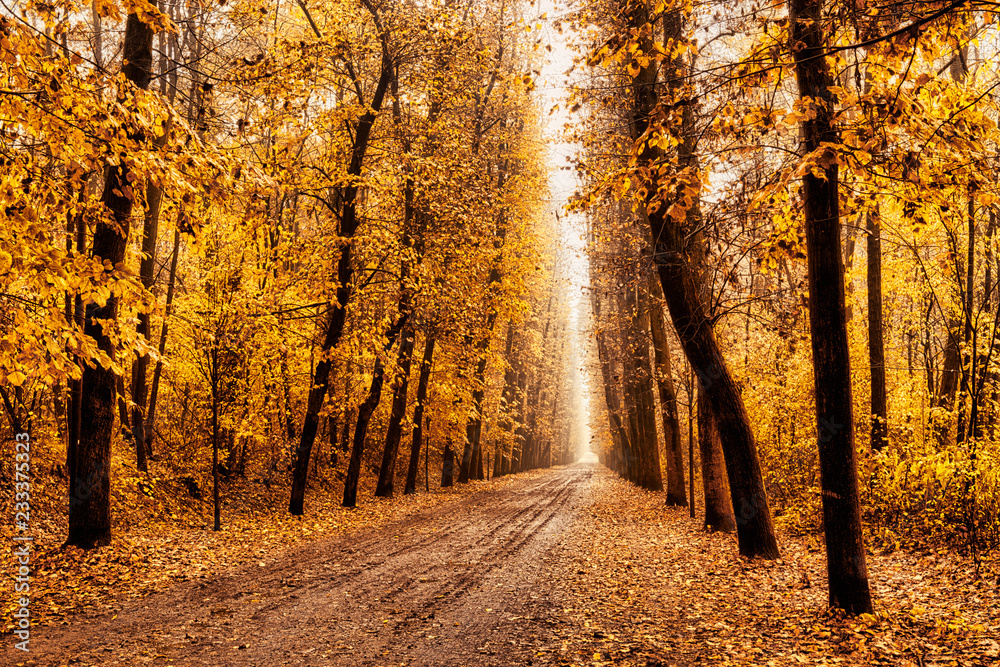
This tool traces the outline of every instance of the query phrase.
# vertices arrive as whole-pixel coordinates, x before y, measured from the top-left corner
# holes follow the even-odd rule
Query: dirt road
[[[596,464],[578,464],[519,480],[500,491],[476,493],[373,531],[323,540],[276,555],[274,560],[177,587],[125,607],[116,618],[82,619],[68,626],[40,628],[32,632],[32,651],[25,664],[134,665],[142,664],[271,666],[276,665],[532,665],[534,649],[546,641],[560,592],[540,586],[548,552],[572,523],[578,509],[588,504]]]

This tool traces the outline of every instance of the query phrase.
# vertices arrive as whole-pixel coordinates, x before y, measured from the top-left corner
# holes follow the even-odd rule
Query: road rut
[[[114,618],[77,619],[72,625],[32,630],[31,664],[129,665],[142,664],[271,666],[276,665],[498,665],[531,664],[534,647],[544,643],[560,594],[539,584],[549,551],[572,524],[578,510],[588,504],[596,464],[575,464],[527,477],[496,491],[475,493],[373,530],[319,540],[280,554],[274,562],[242,568],[207,579],[186,583],[128,605]]]

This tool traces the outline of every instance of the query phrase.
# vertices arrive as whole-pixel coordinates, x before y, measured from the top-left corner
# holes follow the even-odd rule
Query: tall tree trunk
[[[70,489],[69,524],[67,544],[87,549],[108,544],[111,540],[110,487],[110,458],[116,388],[116,375],[111,369],[97,364],[84,368],[80,399],[81,419],[78,445],[75,452],[74,478]],[[115,266],[124,261],[129,232],[133,198],[131,173],[124,162],[107,168],[102,200],[113,216],[113,223],[100,222],[96,225],[93,242],[93,255]],[[153,29],[133,13],[127,19],[123,44],[125,78],[140,90],[148,87],[151,72]],[[97,320],[117,321],[118,297],[113,293],[103,306],[90,305],[87,309],[84,332],[96,340],[99,349],[114,358],[116,350],[110,337]]]
[[[420,369],[414,415],[414,425],[410,455],[404,494],[415,494],[416,481],[421,445],[423,437],[423,417],[426,401],[429,378],[433,362],[433,357],[436,341],[433,336],[429,336],[426,341]]]
[[[649,316],[647,284],[643,281],[638,281],[634,288],[634,308],[630,331],[630,350],[633,357],[635,376],[636,417],[639,434],[640,464],[641,468],[639,485],[653,491],[662,491],[663,487],[658,438],[656,424],[653,371],[650,361]]]
[[[515,356],[514,340],[515,336],[513,322],[509,322],[508,327],[507,338],[505,348],[505,358],[507,366],[504,376],[504,385],[501,397],[501,428],[507,435],[506,439],[509,439],[514,430],[514,418],[516,387],[519,363]],[[505,463],[507,459],[505,439],[501,436],[497,439],[494,470],[494,477],[502,476],[509,472]]]
[[[81,399],[82,385],[82,378],[72,380],[68,383],[69,395],[69,406],[67,412],[67,469],[70,489],[76,489],[76,454],[79,444],[80,427],[82,416],[82,403]],[[83,256],[86,251],[86,225],[81,217],[76,226],[76,250],[77,256]],[[76,326],[85,327],[85,322],[82,298],[80,294],[76,294],[73,300],[72,309],[72,320]],[[70,309],[69,303],[66,310]]]
[[[870,401],[871,423],[871,447],[875,450],[882,450],[888,443],[887,404],[886,375],[883,335],[880,218],[879,212],[877,208],[867,213],[868,313],[869,357],[871,372],[871,397]]]
[[[169,331],[169,322],[172,311],[180,243],[180,231],[175,229],[165,304],[164,317],[158,344],[158,358],[154,368],[149,397],[149,404],[145,419],[144,430],[144,441],[147,457],[152,456],[152,445],[155,435],[155,416],[164,355]]]
[[[289,506],[291,515],[303,515],[309,460],[319,424],[319,414],[328,390],[331,365],[330,352],[338,345],[343,333],[346,320],[346,310],[351,297],[353,276],[352,242],[359,225],[357,206],[358,202],[359,182],[373,126],[380,112],[395,69],[388,53],[387,36],[383,35],[381,70],[375,91],[365,113],[360,116],[355,127],[351,158],[348,168],[349,184],[343,187],[339,199],[342,204],[339,236],[347,239],[337,264],[336,306],[327,321],[320,350],[320,359],[314,370],[303,424],[295,458]],[[378,24],[378,17],[372,12]],[[355,449],[359,445],[355,439]]]
[[[733,510],[720,437],[715,425],[711,404],[705,392],[699,387],[698,396],[698,412],[697,416],[699,449],[700,453],[705,510],[704,526],[706,530],[731,533],[737,530],[737,525]]]
[[[595,334],[605,400],[613,446],[612,459],[612,468],[623,476],[624,453],[628,445],[628,437],[621,419],[621,406],[615,386],[612,380],[611,364],[605,330],[601,318],[601,297],[597,295],[595,291],[592,295],[592,302],[597,330]]]
[[[662,421],[665,439],[665,454],[667,462],[667,482],[666,505],[686,506],[687,502],[680,428],[676,394],[672,376],[671,362],[663,311],[661,286],[655,276],[651,274],[649,284],[651,302],[650,319],[656,369],[656,378],[659,395]]]
[[[221,530],[221,513],[219,467],[219,408],[220,398],[219,393],[220,389],[219,350],[219,342],[216,338],[210,353],[210,366],[212,393],[212,445],[213,515],[214,519],[213,530],[217,531]]]
[[[966,273],[966,285],[964,290],[963,309],[964,328],[963,333],[964,350],[962,365],[958,412],[958,420],[956,440],[959,445],[966,441],[967,435],[974,432],[975,424],[967,417],[967,413],[977,412],[976,407],[970,404],[976,399],[972,389],[975,385],[975,373],[977,365],[977,352],[975,343],[974,317],[975,307],[975,286],[974,282],[975,272],[975,199],[971,186],[967,198],[967,217],[968,231]]]
[[[450,440],[447,442],[443,453],[441,486],[442,488],[452,486],[454,482],[454,475],[455,457]]]
[[[688,465],[690,494],[689,507],[689,516],[694,519],[696,515],[695,486],[695,467],[694,444],[694,375],[692,371],[688,377],[686,389],[688,404],[687,416],[688,426]]]
[[[477,479],[482,479],[480,446],[482,419],[482,410],[485,391],[485,375],[488,359],[488,349],[497,317],[497,310],[493,305],[487,319],[485,334],[477,346],[478,354],[476,370],[474,378],[473,401],[473,411],[467,422],[465,447],[463,453],[459,475],[458,483],[466,483],[474,472]],[[494,267],[489,276],[489,284],[494,284],[500,281],[501,275],[498,267]]]
[[[853,614],[872,612],[861,520],[855,448],[849,345],[845,315],[844,270],[841,253],[838,190],[838,168],[835,163],[823,169],[822,177],[808,171],[803,177],[803,200],[808,266],[810,323],[813,356],[818,440],[828,571],[830,605]],[[826,141],[836,145],[838,138],[833,122],[835,100],[829,88],[834,85],[824,53],[825,37],[823,32],[822,0],[789,0],[790,35],[800,96],[815,109],[815,116],[803,122],[805,150],[813,155]]]
[[[351,456],[345,481],[344,497],[342,505],[347,508],[356,506],[357,490],[368,427],[372,416],[377,408],[380,400],[385,377],[384,357],[391,349],[402,330],[406,325],[409,317],[402,315],[390,328],[386,335],[387,341],[382,349],[382,354],[377,354],[374,366],[372,380],[368,395],[358,410],[358,415],[353,440]]]
[[[398,366],[393,389],[393,398],[383,452],[383,457],[375,497],[392,497],[394,491],[395,465],[402,433],[402,423],[405,418],[409,378],[415,335],[412,327],[406,326],[402,332],[397,362]]]
[[[144,423],[147,397],[147,370],[150,357],[146,354],[141,354],[133,361],[131,394],[132,398],[131,426],[132,438],[135,449],[137,468],[142,472],[148,471],[145,427]],[[139,275],[144,289],[152,292],[154,280],[155,259],[162,191],[158,186],[151,182],[146,185],[146,208],[143,227],[142,252]],[[137,334],[146,340],[150,340],[151,327],[150,314],[144,311],[138,315]],[[170,130],[169,124],[163,128],[163,134],[155,140],[156,147],[162,147]],[[164,74],[164,58],[160,57],[160,77]]]
[[[740,392],[730,372],[714,334],[714,327],[699,294],[698,284],[684,251],[682,230],[657,198],[658,183],[646,183],[650,205],[649,222],[655,244],[653,256],[672,321],[689,362],[696,369],[702,389],[707,393],[723,447],[733,506],[737,509],[737,531],[740,554],[749,558],[760,557],[772,559],[779,556],[775,531],[758,458],[756,442]],[[642,69],[633,82],[633,104],[632,137],[638,141],[650,127],[658,102],[656,83],[656,63]],[[686,179],[694,180],[697,170],[697,161],[694,151],[695,126],[691,105],[685,105],[683,111],[683,140],[678,149],[679,161]],[[649,11],[643,3],[635,3],[628,6],[630,24],[640,30],[649,22]],[[643,142],[637,149],[638,165],[651,167],[661,157],[661,150]],[[671,26],[664,31],[677,39],[681,39],[681,17],[679,11],[672,11],[665,19]],[[697,229],[700,216],[699,204],[696,197],[687,214],[687,227]],[[651,38],[642,38],[642,52],[653,51]],[[675,88],[681,84],[675,81],[670,84]]]
[[[517,389],[517,425],[513,447],[511,455],[510,473],[516,473],[523,470],[524,449],[527,438],[527,373],[523,366],[519,371]]]

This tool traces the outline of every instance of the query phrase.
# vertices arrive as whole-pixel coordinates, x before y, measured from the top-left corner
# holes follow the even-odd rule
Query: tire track
[[[263,568],[246,567],[199,584],[184,585],[141,601],[121,611],[117,619],[98,619],[66,629],[40,628],[32,650],[37,664],[66,663],[63,656],[76,655],[80,664],[134,665],[145,661],[142,656],[160,656],[189,665],[399,665],[519,664],[514,645],[530,660],[532,635],[539,627],[524,620],[546,617],[553,591],[537,588],[546,552],[570,524],[578,507],[590,498],[591,465],[576,464],[509,485],[499,492],[477,493],[403,519],[380,529],[319,541],[284,554],[284,558]],[[95,636],[119,637],[118,645],[95,653],[86,653]]]

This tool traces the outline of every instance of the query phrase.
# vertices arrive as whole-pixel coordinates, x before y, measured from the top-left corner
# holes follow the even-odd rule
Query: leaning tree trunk
[[[713,324],[701,299],[696,278],[684,251],[684,233],[659,197],[659,184],[651,181],[643,185],[647,192],[650,229],[655,242],[653,256],[671,318],[688,360],[698,375],[701,389],[707,393],[722,443],[733,505],[737,515],[737,531],[740,554],[748,558],[759,557],[774,559],[780,555],[757,452],[757,445],[739,389],[729,370],[714,333]],[[649,66],[641,68],[633,83],[632,136],[636,142],[637,164],[656,174],[655,165],[662,157],[662,150],[641,139],[652,125],[659,102],[657,88],[657,64],[652,60]],[[690,105],[683,105],[682,142],[678,149],[681,177],[696,189],[697,160],[694,151],[695,125]],[[629,24],[641,31],[649,21],[649,10],[641,1],[627,5]],[[675,39],[681,39],[681,18],[678,10],[664,18],[671,21],[666,32]],[[695,195],[687,212],[686,225],[692,229],[698,228],[699,198]],[[648,35],[639,40],[643,52],[653,52],[652,40]],[[670,87],[676,91],[681,84],[673,80]]]
[[[351,455],[346,477],[343,500],[343,507],[355,507],[362,460],[368,428],[372,417],[379,404],[384,383],[385,376],[384,357],[391,349],[408,320],[407,315],[401,315],[390,328],[386,335],[387,341],[382,349],[381,354],[376,354],[372,380],[368,395],[358,410],[358,417],[355,427]]]
[[[80,401],[81,418],[78,444],[75,449],[71,474],[70,500],[67,544],[87,549],[109,544],[111,540],[110,489],[110,458],[116,394],[116,375],[112,369],[95,364],[85,368],[81,382]],[[112,267],[124,261],[134,196],[132,182],[135,178],[124,160],[117,165],[108,167],[102,200],[113,216],[113,223],[98,222],[95,229],[92,248],[94,257],[109,262]],[[138,89],[147,89],[151,74],[153,29],[133,13],[127,17],[123,46],[125,78]],[[118,298],[113,292],[102,307],[92,304],[87,307],[84,333],[95,339],[100,350],[114,359],[116,349],[109,334],[98,320],[117,321]]]
[[[849,345],[845,315],[844,268],[841,259],[837,164],[828,162],[826,168],[816,164],[803,177],[803,203],[808,264],[810,324],[812,343],[819,453],[827,555],[830,605],[852,614],[872,612],[872,608],[862,531],[855,448]],[[824,54],[825,40],[822,25],[822,0],[789,0],[789,17],[799,95],[815,110],[815,116],[803,122],[805,150],[814,160],[823,157],[824,145],[839,142],[833,120],[835,100],[829,89],[834,85]]]
[[[714,334],[713,325],[700,299],[698,285],[688,260],[680,252],[663,250],[657,253],[657,269],[676,332],[685,352],[699,379],[699,389],[707,395],[721,440],[733,506],[736,511],[737,532],[740,554],[748,558],[759,557],[773,559],[779,556],[775,532],[757,453],[757,445],[740,391],[730,372]],[[656,237],[663,238],[664,218],[650,215]]]
[[[405,417],[409,379],[415,334],[411,327],[405,327],[401,335],[400,350],[397,356],[397,367],[393,390],[393,399],[390,412],[389,422],[383,449],[383,456],[375,496],[380,497],[392,497],[394,492],[395,466],[402,434],[402,423]]]

